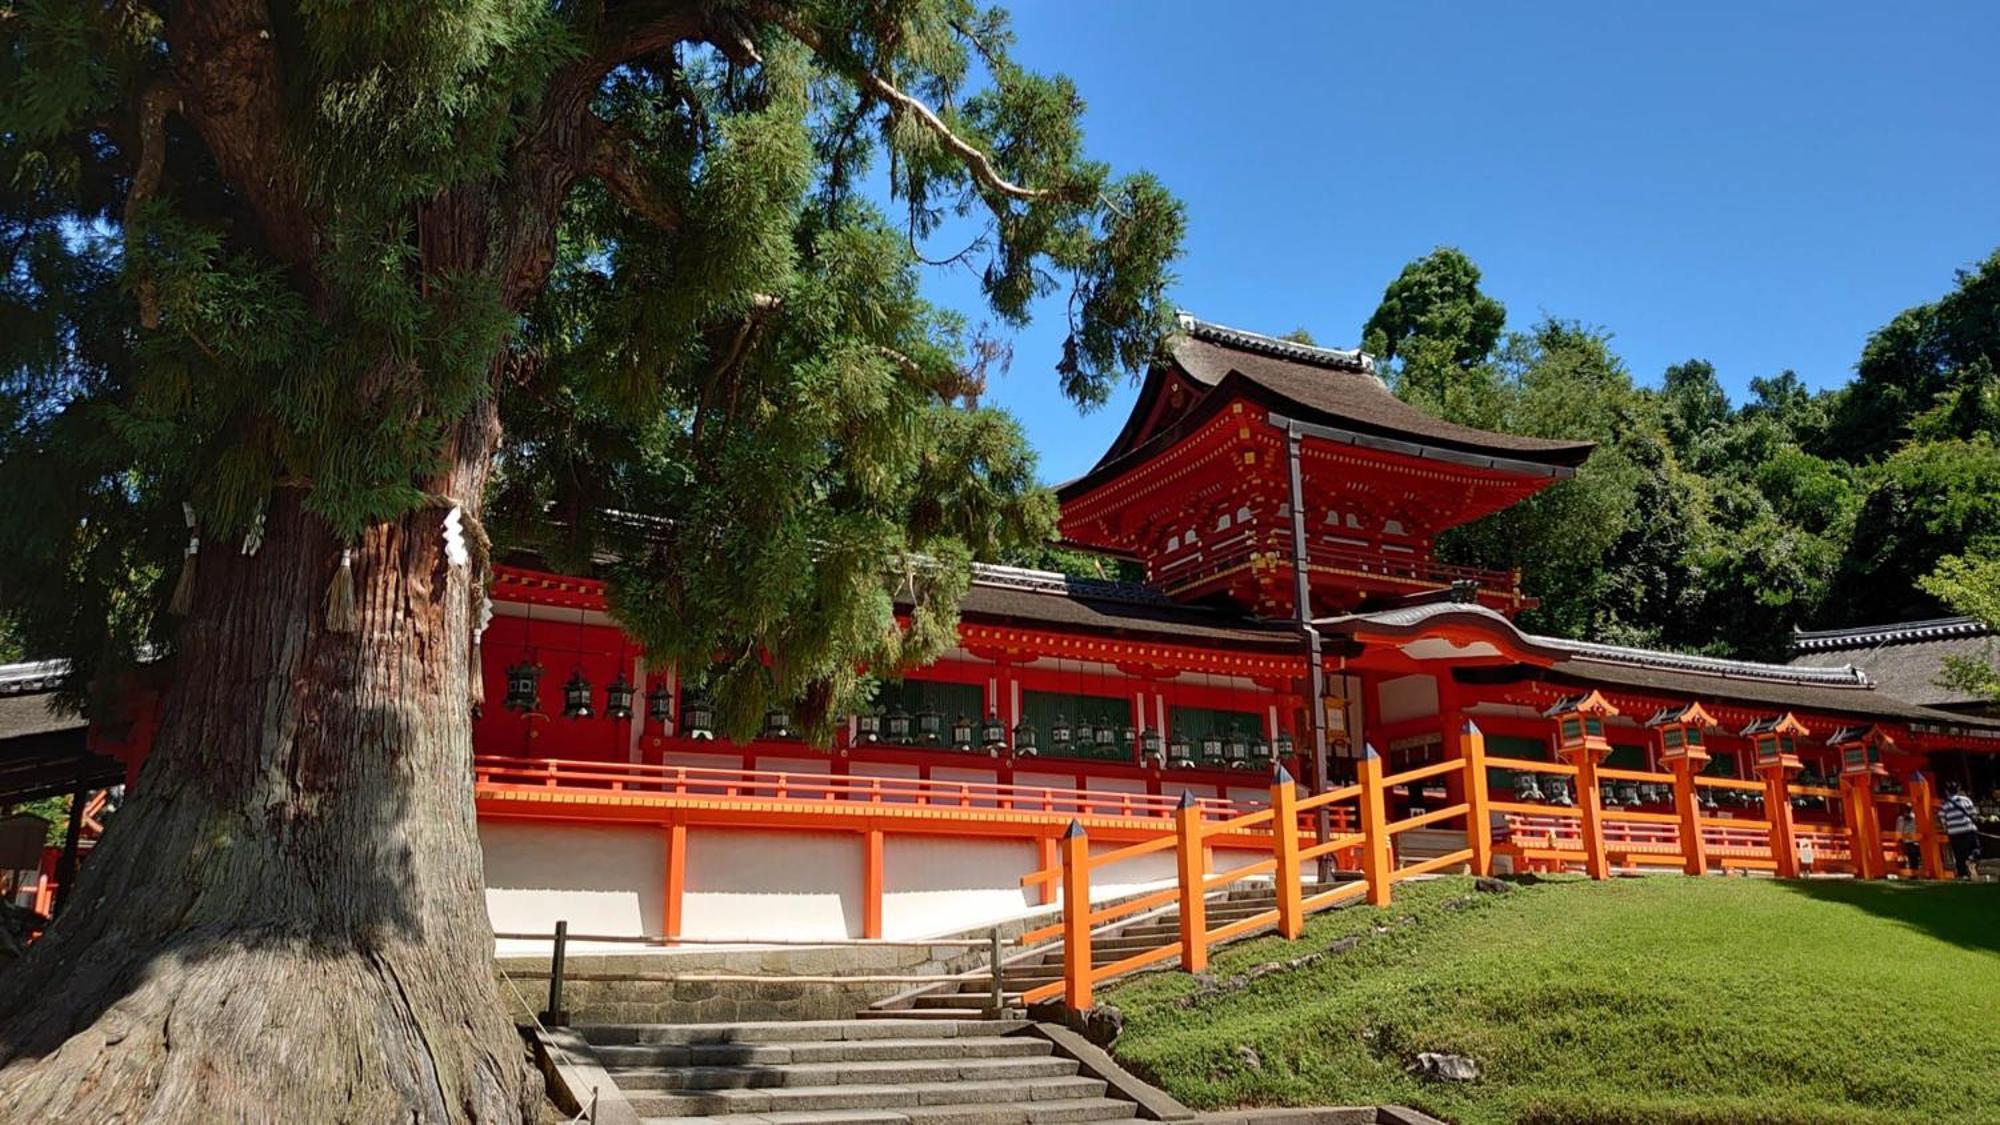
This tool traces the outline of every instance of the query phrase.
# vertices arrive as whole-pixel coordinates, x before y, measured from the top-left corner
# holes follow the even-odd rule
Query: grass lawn
[[[1212,960],[1219,979],[1361,934],[1357,948],[1183,1008],[1178,1002],[1201,982],[1178,971],[1138,977],[1104,995],[1128,1020],[1115,1054],[1192,1107],[1403,1103],[1455,1122],[2000,1122],[2000,886],[1653,876],[1601,883],[1564,879],[1517,885],[1509,894],[1477,893],[1467,877],[1405,884],[1389,909],[1356,908],[1315,916],[1298,944],[1269,938],[1222,950]],[[1420,1050],[1470,1055],[1484,1070],[1476,1084],[1429,1083],[1404,1073]],[[1247,1064],[1242,1046],[1254,1048],[1262,1066]]]

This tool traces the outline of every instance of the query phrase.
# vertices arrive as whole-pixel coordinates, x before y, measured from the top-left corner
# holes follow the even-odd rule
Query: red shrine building
[[[1895,825],[1904,808],[1935,801],[1935,780],[1991,779],[2000,719],[1925,707],[1892,694],[1850,663],[1757,664],[1536,635],[1517,627],[1522,575],[1446,564],[1434,556],[1440,533],[1512,505],[1575,474],[1591,445],[1491,433],[1444,422],[1394,398],[1365,354],[1297,344],[1186,318],[1099,463],[1059,489],[1063,540],[1139,563],[1144,582],[1095,581],[1006,567],[980,567],[962,606],[958,647],[847,718],[830,749],[804,744],[777,710],[748,744],[717,739],[707,706],[620,630],[597,579],[500,566],[482,646],[486,705],[473,727],[490,914],[499,933],[545,933],[561,918],[579,933],[720,938],[931,937],[1029,913],[1054,900],[1057,841],[1076,824],[1100,853],[1157,836],[1187,800],[1217,829],[1204,846],[1216,871],[1270,852],[1272,828],[1231,830],[1232,819],[1269,806],[1291,777],[1303,796],[1353,781],[1361,762],[1390,775],[1391,863],[1593,869],[1638,868],[1884,874],[1902,865]],[[1127,894],[1174,879],[1172,852],[1118,862],[1092,877],[1090,896]],[[1303,840],[1345,827],[1298,817]],[[1925,829],[1928,874],[1946,868]]]

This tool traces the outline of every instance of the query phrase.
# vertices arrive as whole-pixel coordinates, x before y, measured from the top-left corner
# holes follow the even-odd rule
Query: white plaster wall
[[[1433,676],[1418,674],[1384,681],[1379,688],[1379,721],[1389,723],[1439,714],[1439,702],[1437,683]]]
[[[921,776],[918,766],[895,763],[879,763],[857,762],[850,766],[850,775],[857,778],[879,778],[903,781],[915,781]],[[913,803],[918,799],[914,787],[904,787],[899,791],[893,792],[885,797],[885,801],[895,803]]]
[[[1031,841],[887,835],[884,840],[884,879],[883,926],[885,939],[904,939],[936,936],[1020,916],[1039,906],[1039,894],[1025,891],[1018,881],[1037,867],[1038,851]]]
[[[997,783],[997,773],[995,769],[986,769],[934,766],[931,771],[932,781],[942,784],[965,783],[989,787]],[[989,791],[984,793],[974,790],[969,807],[995,808],[999,805],[998,798]],[[940,795],[945,799],[950,799],[950,793]]]
[[[571,933],[629,936],[662,933],[666,834],[659,828],[541,824],[489,820],[479,825],[489,914],[496,932],[552,933],[556,921],[567,919]],[[501,943],[503,952],[523,943]],[[546,942],[532,947],[543,951]]]
[[[770,938],[802,939],[859,937],[862,928],[863,842],[859,833],[782,832],[707,828],[688,829],[682,931],[687,937]]]

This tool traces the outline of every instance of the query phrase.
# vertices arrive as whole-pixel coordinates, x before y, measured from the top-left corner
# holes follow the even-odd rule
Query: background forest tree
[[[1731,403],[1712,364],[1694,358],[1662,371],[1657,387],[1641,386],[1618,358],[1607,331],[1552,317],[1506,332],[1500,304],[1479,290],[1478,268],[1456,248],[1440,248],[1405,268],[1362,331],[1399,396],[1453,420],[1507,432],[1598,441],[1601,446],[1577,476],[1508,511],[1448,534],[1440,551],[1455,562],[1524,569],[1527,589],[1544,603],[1522,617],[1528,627],[1579,637],[1746,657],[1783,658],[1793,628],[1833,627],[1992,609],[1977,592],[1993,581],[2000,540],[2000,251],[1959,274],[1950,293],[1905,311],[1869,337],[1850,383],[1815,393],[1792,371],[1751,378],[1746,401]]]

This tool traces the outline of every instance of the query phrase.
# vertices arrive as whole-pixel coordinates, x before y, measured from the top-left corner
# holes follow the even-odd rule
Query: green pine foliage
[[[193,510],[206,550],[233,548],[281,488],[294,488],[342,541],[431,502],[427,485],[491,405],[503,425],[487,522],[501,548],[531,548],[564,567],[610,566],[618,610],[651,649],[712,675],[720,713],[738,730],[773,702],[795,706],[814,730],[867,689],[858,668],[891,674],[946,644],[972,561],[1040,550],[1053,529],[1053,503],[1013,420],[972,406],[992,347],[960,317],[919,296],[920,246],[948,218],[985,228],[966,255],[1001,325],[1022,323],[1040,298],[1067,293],[1068,345],[1043,360],[1084,408],[1150,361],[1172,320],[1166,290],[1185,224],[1180,206],[1149,175],[1118,175],[1086,155],[1075,87],[1014,63],[1005,13],[965,1],[549,5],[538,0],[272,5],[269,28],[249,35],[283,80],[263,87],[244,59],[227,63],[231,103],[201,89],[199,28],[149,8],[28,1],[0,26],[0,493],[10,497],[0,540],[0,616],[31,652],[75,656],[86,679],[174,636],[165,606]],[[892,211],[872,205],[856,185],[885,170]]]
[[[1377,349],[1393,356],[1388,378],[1401,396],[1447,418],[1491,429],[1600,443],[1579,474],[1508,511],[1445,535],[1440,551],[1450,560],[1491,567],[1519,567],[1541,606],[1522,615],[1526,626],[1573,636],[1769,659],[1783,658],[1792,629],[1882,622],[1978,610],[1964,594],[1971,567],[2000,554],[2000,332],[2000,252],[1961,274],[1951,294],[1904,312],[1870,338],[1851,384],[1813,393],[1793,371],[1751,380],[1748,401],[1731,403],[1712,364],[1698,358],[1668,368],[1657,388],[1640,385],[1611,349],[1608,332],[1552,318],[1506,333],[1480,315],[1499,306],[1477,291],[1478,269],[1458,251],[1444,247],[1405,268],[1364,330]],[[1978,665],[1953,675],[1991,678],[1992,668]]]

